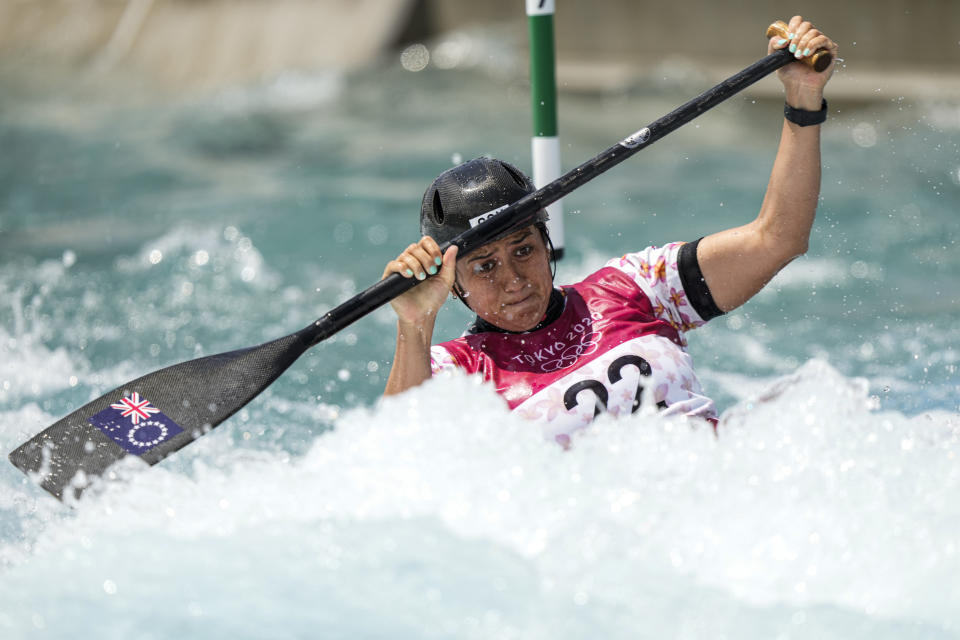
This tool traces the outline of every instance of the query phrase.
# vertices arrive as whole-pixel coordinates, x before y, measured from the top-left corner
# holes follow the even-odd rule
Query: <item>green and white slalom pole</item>
[[[555,0],[526,0],[530,42],[531,84],[533,124],[532,152],[533,180],[538,189],[552,182],[561,175],[561,169],[557,119],[554,26]],[[549,216],[548,227],[554,250],[554,256],[558,260],[563,257],[565,247],[562,199],[547,207]]]

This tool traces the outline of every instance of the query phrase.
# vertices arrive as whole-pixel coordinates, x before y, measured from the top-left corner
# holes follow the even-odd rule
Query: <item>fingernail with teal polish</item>
[[[405,275],[409,276],[413,276],[413,271],[409,268],[404,271]]]
[[[438,265],[438,266],[442,264],[442,258],[438,257],[436,257],[435,260],[436,265]]]
[[[789,48],[790,53],[794,53],[795,52],[797,47],[796,44],[791,44]]]
[[[426,274],[423,272],[419,272],[417,275],[417,279],[422,280],[423,280],[426,278]]]
[[[792,39],[795,35],[796,34],[792,33],[793,32],[787,34],[788,39]]]
[[[807,56],[810,54],[811,50],[809,48],[805,48],[803,52],[803,56]]]
[[[780,46],[787,42],[787,39],[783,38],[782,38],[778,40],[777,45],[778,46]]]
[[[437,273],[437,269],[436,266],[430,266],[428,270],[429,275],[433,275]]]

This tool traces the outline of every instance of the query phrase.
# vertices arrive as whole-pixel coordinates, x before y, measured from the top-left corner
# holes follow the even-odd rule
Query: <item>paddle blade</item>
[[[216,427],[258,395],[294,362],[309,347],[300,332],[256,347],[206,357],[171,366],[126,383],[68,415],[14,450],[9,457],[10,461],[57,498],[76,497],[111,465],[131,454],[152,465]]]

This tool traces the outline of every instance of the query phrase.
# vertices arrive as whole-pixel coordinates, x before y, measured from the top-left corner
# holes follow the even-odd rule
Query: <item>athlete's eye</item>
[[[515,251],[515,255],[518,257],[527,257],[532,253],[534,249],[532,245],[526,244],[528,245],[523,245],[519,247]]]
[[[487,274],[491,272],[496,266],[496,260],[488,260],[483,262],[475,264],[474,267],[474,272],[477,274]]]

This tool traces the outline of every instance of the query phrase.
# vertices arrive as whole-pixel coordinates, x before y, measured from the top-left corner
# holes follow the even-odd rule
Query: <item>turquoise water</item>
[[[837,106],[825,130],[822,201],[809,253],[785,269],[753,302],[690,336],[690,352],[728,424],[719,436],[651,416],[602,421],[564,453],[506,414],[489,391],[463,379],[442,380],[380,406],[378,402],[392,355],[393,319],[382,309],[311,351],[259,398],[211,434],[145,473],[132,467],[68,512],[6,464],[0,466],[0,629],[5,637],[127,636],[250,637],[958,637],[960,542],[960,388],[957,307],[960,290],[957,213],[960,209],[960,105],[897,100]],[[7,452],[69,411],[127,380],[172,363],[268,341],[298,329],[378,279],[384,263],[415,238],[419,198],[432,177],[458,159],[489,153],[529,169],[527,90],[521,78],[475,69],[412,73],[389,65],[350,74],[303,74],[217,92],[172,96],[128,92],[126,85],[89,86],[63,78],[40,85],[4,74],[0,104],[0,449]],[[779,132],[779,105],[738,96],[566,198],[567,254],[557,278],[569,282],[623,251],[696,237],[751,220],[759,207]],[[563,96],[560,115],[565,168],[585,160],[707,87],[694,81],[611,94]],[[469,318],[458,304],[442,311],[437,336],[457,335]]]

